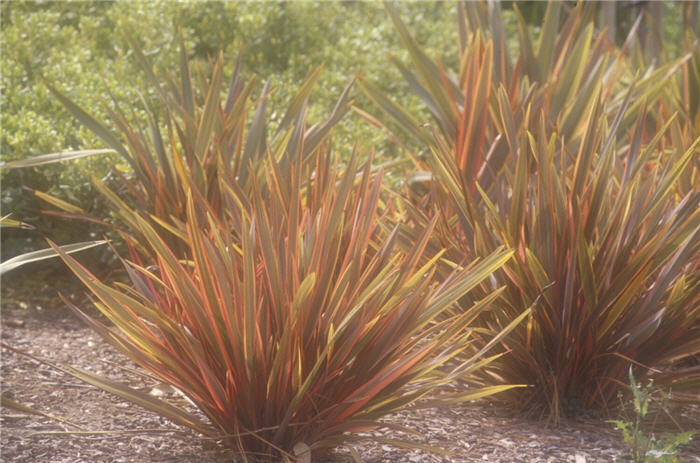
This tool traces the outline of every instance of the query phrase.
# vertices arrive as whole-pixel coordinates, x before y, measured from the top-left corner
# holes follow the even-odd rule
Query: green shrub
[[[329,113],[352,74],[360,71],[387,84],[383,87],[401,100],[411,101],[411,97],[397,86],[399,72],[382,64],[382,57],[397,48],[390,24],[380,4],[311,2],[209,2],[203,3],[94,1],[90,2],[3,2],[0,59],[3,67],[0,121],[3,128],[0,143],[3,162],[49,153],[104,147],[99,139],[75,120],[49,92],[40,77],[65,90],[65,94],[113,131],[114,127],[102,102],[111,100],[108,90],[127,109],[126,120],[143,128],[149,124],[138,93],[147,97],[156,95],[133,59],[126,33],[133,30],[158,75],[178,67],[179,49],[175,33],[181,28],[186,45],[196,62],[214,58],[219,49],[229,57],[243,51],[242,74],[272,77],[274,91],[269,97],[271,107],[282,108],[291,99],[291,92],[310,70],[326,63],[310,101],[309,120],[317,120]],[[50,206],[34,197],[26,187],[55,195],[88,212],[98,213],[106,208],[90,184],[90,176],[113,178],[113,169],[129,176],[129,167],[116,156],[103,156],[37,168],[1,172],[3,210],[35,226],[37,232],[13,231],[3,234],[3,250],[6,257],[42,247],[41,238],[44,234],[64,243],[85,240],[89,234],[103,234],[103,230],[88,224],[80,225],[41,213]],[[444,34],[453,4],[402,4],[430,49],[445,49],[454,37]],[[336,145],[341,156],[347,158],[354,143],[379,149],[380,155],[393,156],[393,146],[358,118],[348,118],[336,131]],[[284,113],[272,111],[269,119],[278,122]],[[233,60],[223,69],[226,76],[233,74]]]

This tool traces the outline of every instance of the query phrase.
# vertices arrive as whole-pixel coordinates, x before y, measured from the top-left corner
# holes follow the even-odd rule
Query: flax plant
[[[668,164],[647,169],[648,162],[658,156],[659,142],[672,120],[647,145],[640,142],[647,115],[643,107],[627,146],[616,150],[613,146],[628,99],[610,127],[601,116],[603,103],[598,100],[588,116],[588,126],[580,145],[572,153],[559,133],[547,133],[542,120],[519,137],[520,155],[510,186],[513,196],[489,203],[483,224],[485,249],[503,242],[517,250],[514,259],[496,278],[508,286],[501,311],[494,311],[490,322],[497,326],[542,294],[542,298],[529,319],[506,344],[512,355],[502,359],[502,376],[508,381],[518,380],[535,386],[520,393],[517,400],[558,419],[560,413],[573,412],[578,408],[606,408],[612,406],[623,385],[630,362],[644,375],[658,378],[656,382],[676,389],[692,391],[700,378],[698,367],[679,368],[683,361],[700,353],[700,301],[697,290],[698,254],[700,250],[700,193],[695,188],[676,200],[675,184],[700,150],[700,137],[684,152],[667,159]],[[537,167],[534,176],[528,173],[530,164]]]
[[[692,358],[698,354],[700,321],[697,279],[700,235],[700,192],[687,180],[694,178],[700,140],[691,130],[684,114],[677,115],[662,82],[693,71],[689,58],[648,68],[642,76],[634,72],[625,48],[618,50],[596,33],[584,5],[576,6],[566,18],[560,18],[562,4],[550,2],[538,40],[532,40],[523,19],[519,18],[519,53],[514,61],[507,47],[497,4],[466,3],[460,10],[460,69],[454,75],[424,54],[391,5],[387,7],[412,62],[410,67],[397,62],[407,81],[433,114],[432,125],[420,122],[363,78],[359,84],[372,100],[429,154],[416,162],[431,181],[428,195],[404,203],[405,211],[418,230],[438,216],[430,252],[447,248],[440,261],[443,272],[503,245],[516,250],[515,255],[494,277],[459,302],[465,308],[493,289],[505,284],[505,294],[479,321],[493,330],[506,325],[525,308],[532,307],[532,315],[502,345],[509,353],[483,373],[485,382],[528,384],[532,387],[512,390],[506,396],[525,409],[558,419],[564,412],[615,405],[616,393],[623,389],[628,365],[634,363],[638,376],[650,375],[692,399],[700,371]],[[408,229],[402,235],[409,244],[417,235]]]
[[[156,270],[147,270],[136,253],[126,265],[132,285],[102,283],[72,257],[61,252],[64,261],[93,294],[96,307],[114,324],[113,328],[75,308],[79,315],[112,344],[162,380],[183,392],[199,408],[203,417],[87,373],[75,371],[82,378],[203,433],[251,457],[266,459],[294,456],[293,449],[303,443],[315,453],[327,450],[356,432],[379,427],[381,417],[411,403],[468,372],[477,370],[494,358],[489,352],[528,312],[521,314],[508,328],[494,334],[489,344],[464,355],[472,346],[471,322],[499,296],[497,291],[457,315],[444,316],[454,303],[505,263],[513,253],[500,248],[468,268],[458,269],[444,281],[434,279],[439,255],[423,260],[435,220],[408,252],[398,247],[398,229],[388,230],[384,223],[391,211],[382,198],[382,175],[371,170],[371,159],[360,166],[356,155],[342,172],[331,162],[327,151],[319,147],[312,170],[306,169],[301,158],[282,164],[269,152],[262,172],[265,182],[253,182],[248,194],[231,178],[221,174],[219,182],[225,213],[220,215],[194,184],[190,184],[186,200],[185,232],[187,246],[184,259],[173,250],[154,225],[125,204],[120,211],[156,258]],[[505,390],[511,386],[492,386],[442,397],[444,401],[457,402]]]

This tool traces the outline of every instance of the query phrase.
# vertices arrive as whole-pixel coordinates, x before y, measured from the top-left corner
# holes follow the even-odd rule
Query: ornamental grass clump
[[[654,377],[656,383],[672,387],[676,396],[696,401],[700,370],[693,359],[700,351],[700,295],[698,287],[700,244],[700,194],[691,181],[696,177],[700,140],[683,112],[679,118],[671,108],[679,107],[658,82],[692,71],[692,60],[682,60],[651,69],[640,79],[623,53],[606,44],[585,20],[583,6],[577,6],[559,28],[559,3],[549,3],[538,42],[533,42],[521,18],[519,55],[515,63],[510,60],[496,5],[466,4],[460,13],[460,69],[454,75],[426,57],[390,5],[388,9],[412,61],[411,69],[397,62],[410,86],[419,94],[433,115],[433,125],[422,124],[380,92],[371,82],[360,80],[361,87],[404,131],[420,143],[426,153],[418,168],[427,169],[431,184],[428,195],[403,204],[417,230],[439,216],[429,250],[446,249],[440,264],[445,275],[456,265],[504,245],[517,252],[490,281],[459,301],[466,308],[493,288],[505,285],[505,294],[478,322],[494,330],[506,325],[523,310],[532,306],[532,313],[502,345],[509,353],[485,370],[484,381],[531,385],[504,394],[526,410],[557,418],[580,408],[604,408],[616,405],[617,393],[624,388],[628,364],[634,362],[639,377]],[[402,234],[415,239],[415,231]]]
[[[76,371],[83,379],[147,407],[247,455],[265,460],[294,455],[294,449],[326,450],[348,438],[350,433],[378,427],[380,417],[418,400],[428,392],[488,363],[492,358],[485,356],[526,312],[509,327],[493,335],[491,344],[457,361],[453,360],[472,348],[470,323],[498,297],[498,291],[454,316],[443,316],[454,303],[511,258],[512,253],[501,248],[467,268],[458,269],[444,281],[434,279],[439,254],[424,262],[424,251],[433,227],[428,227],[409,253],[398,247],[397,229],[387,230],[383,216],[393,213],[382,198],[382,175],[373,173],[369,159],[361,168],[355,155],[341,174],[322,147],[316,151],[314,169],[308,170],[301,158],[282,165],[271,152],[264,158],[264,182],[253,182],[248,193],[222,172],[218,179],[225,212],[219,215],[193,183],[188,186],[184,232],[187,244],[184,257],[178,255],[149,220],[129,209],[120,210],[156,260],[149,270],[136,252],[126,266],[132,285],[102,283],[72,257],[61,252],[64,261],[92,293],[96,307],[114,324],[113,328],[76,309],[106,340],[163,381],[176,387],[196,405],[202,416],[109,381]],[[446,400],[458,401],[506,390],[509,386],[496,386],[447,396]]]
[[[320,70],[311,71],[273,131],[267,120],[267,83],[258,100],[252,98],[253,80],[244,81],[237,65],[227,91],[223,87],[223,62],[220,56],[206,72],[200,68],[193,79],[183,46],[179,80],[168,78],[160,82],[135,42],[134,54],[154,88],[155,101],[143,98],[147,127],[130,122],[115,100],[108,110],[116,131],[109,130],[54,87],[52,91],[77,119],[104,140],[109,149],[49,155],[23,164],[89,156],[111,150],[121,154],[131,168],[114,183],[92,180],[97,191],[103,195],[131,254],[123,261],[130,284],[103,282],[53,242],[52,247],[86,286],[107,323],[70,306],[112,345],[188,398],[198,410],[187,409],[95,375],[72,369],[74,375],[254,458],[270,460],[329,449],[358,432],[378,427],[381,417],[487,365],[498,355],[490,352],[527,313],[527,309],[501,332],[471,327],[472,322],[501,294],[496,288],[459,312],[452,307],[513,255],[502,247],[436,278],[442,251],[426,252],[436,221],[429,222],[408,247],[394,210],[383,189],[382,172],[372,169],[371,158],[361,165],[356,154],[342,170],[331,160],[329,133],[348,108],[348,87],[327,119],[307,127],[307,99]],[[435,395],[444,403],[465,401],[514,387],[499,385]],[[61,200],[38,193],[71,217],[85,217],[85,213]],[[478,346],[471,341],[475,334],[491,342]]]
[[[605,408],[615,405],[615,398],[623,386],[630,360],[639,368],[640,376],[649,376],[679,392],[696,389],[700,375],[699,367],[679,368],[683,361],[700,353],[700,295],[698,291],[698,254],[700,247],[700,193],[696,189],[676,198],[674,185],[700,150],[700,137],[684,152],[665,157],[667,164],[644,168],[659,155],[659,142],[666,127],[646,143],[641,140],[646,117],[644,107],[631,134],[618,133],[617,122],[623,119],[628,99],[611,126],[601,117],[603,104],[598,98],[589,115],[587,129],[579,145],[572,150],[558,133],[547,133],[542,120],[516,139],[520,148],[517,166],[508,184],[511,195],[489,204],[480,227],[486,248],[504,243],[517,250],[513,260],[495,278],[507,287],[500,310],[491,312],[489,323],[498,326],[543,294],[527,322],[505,344],[512,353],[501,361],[503,379],[535,385],[517,395],[520,402],[557,418],[561,412],[574,412],[578,407]],[[615,150],[614,139],[627,136],[630,143]]]

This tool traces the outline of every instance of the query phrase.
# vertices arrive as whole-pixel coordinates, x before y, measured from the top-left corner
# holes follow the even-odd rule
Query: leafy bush
[[[112,4],[105,2],[84,3],[50,2],[5,2],[2,6],[2,83],[0,120],[3,128],[0,138],[0,149],[3,161],[7,162],[53,152],[98,146],[98,139],[88,130],[77,126],[41,81],[41,76],[52,82],[65,82],[74,98],[83,99],[101,117],[106,114],[96,104],[105,96],[104,85],[111,85],[121,100],[136,103],[138,82],[131,78],[131,69],[115,59],[110,33],[115,29],[107,16]],[[95,194],[89,180],[90,176],[105,177],[117,160],[114,156],[102,155],[76,162],[65,162],[34,168],[1,170],[3,211],[34,226],[34,231],[12,230],[2,233],[3,256],[13,256],[44,246],[43,236],[49,235],[59,243],[72,243],[98,236],[105,231],[88,223],[69,222],[61,218],[44,214],[47,205],[31,193],[28,188],[53,194],[91,213],[102,210],[105,206]],[[63,264],[42,263],[41,268],[31,266],[8,279],[8,285],[17,288],[29,272],[39,278],[52,270],[51,279],[65,283]],[[94,263],[109,264],[108,255],[96,254]],[[131,85],[119,85],[128,81]]]

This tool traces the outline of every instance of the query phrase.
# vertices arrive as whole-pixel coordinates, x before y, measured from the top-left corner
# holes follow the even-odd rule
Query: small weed
[[[669,434],[663,439],[657,438],[653,433],[654,426],[652,424],[651,434],[647,435],[642,428],[643,420],[648,413],[652,395],[658,391],[663,397],[662,409],[666,410],[665,402],[668,397],[663,391],[653,385],[653,380],[646,385],[636,382],[630,366],[629,376],[631,389],[633,393],[635,414],[633,421],[611,420],[622,433],[625,441],[630,447],[632,462],[637,463],[679,463],[683,461],[678,455],[678,447],[690,441],[694,433],[693,431],[674,434]]]

